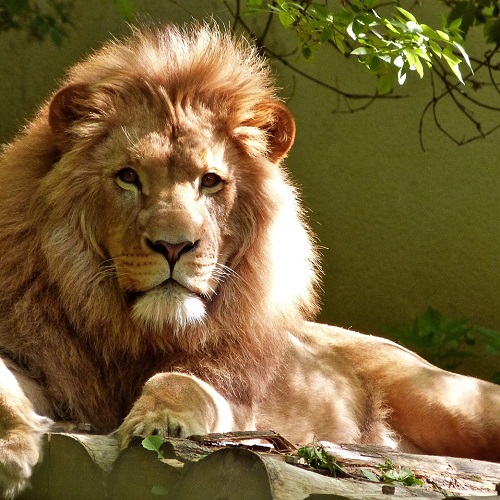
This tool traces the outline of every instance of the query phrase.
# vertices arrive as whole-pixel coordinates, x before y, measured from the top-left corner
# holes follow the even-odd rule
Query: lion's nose
[[[174,266],[179,259],[182,254],[187,252],[194,248],[196,243],[189,241],[185,241],[178,243],[172,243],[162,240],[158,240],[154,242],[148,241],[150,248],[159,253],[163,254],[172,270]]]

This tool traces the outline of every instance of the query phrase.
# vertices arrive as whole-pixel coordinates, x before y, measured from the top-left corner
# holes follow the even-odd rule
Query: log
[[[462,496],[476,496],[480,493],[494,495],[500,495],[500,464],[477,460],[438,456],[412,454],[397,452],[387,448],[364,445],[341,445],[329,444],[328,449],[346,465],[349,470],[349,464],[357,467],[361,467],[373,469],[376,465],[384,462],[385,458],[390,458],[395,464],[401,464],[410,468],[418,478],[423,480],[429,485],[446,492]]]
[[[57,499],[80,500],[103,498],[103,493],[106,489],[106,476],[111,472],[119,451],[118,441],[105,436],[80,434],[68,434],[50,433],[44,436],[44,450],[42,463],[36,468],[31,481],[32,487],[22,494],[20,498],[28,500]]]
[[[23,500],[59,500],[148,499],[187,500],[196,499],[213,500],[224,498],[229,500],[262,499],[293,500],[322,500],[387,499],[389,494],[394,498],[443,498],[447,495],[457,495],[461,498],[496,498],[496,488],[500,480],[500,464],[464,459],[405,454],[379,447],[347,445],[329,445],[330,450],[348,473],[347,478],[333,478],[286,462],[293,452],[293,445],[275,434],[262,438],[275,442],[279,450],[241,443],[242,439],[255,439],[263,436],[253,433],[199,436],[192,439],[168,439],[161,447],[163,459],[158,459],[157,454],[143,448],[139,438],[133,440],[127,449],[120,451],[117,440],[113,437],[73,433],[50,433],[45,436],[44,458],[32,477],[32,488],[21,495]],[[378,472],[377,464],[383,463],[387,457],[400,466],[407,466],[424,482],[424,486],[400,486],[390,487],[364,479],[361,468]]]
[[[314,473],[288,464],[273,457],[240,448],[227,448],[215,451],[209,456],[187,467],[183,478],[172,492],[172,498],[179,500],[192,500],[198,498],[209,500],[225,499],[244,500],[302,500],[315,495],[323,499],[348,499],[352,500],[364,498],[388,500],[383,494],[381,485],[367,482],[348,482]],[[415,496],[402,489],[400,497]],[[203,492],[202,498],[199,492]],[[442,498],[441,494],[436,498]]]

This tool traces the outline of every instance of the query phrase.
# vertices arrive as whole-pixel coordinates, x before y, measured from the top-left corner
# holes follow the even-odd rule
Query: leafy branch
[[[379,99],[399,99],[406,96],[393,92],[397,84],[403,84],[412,72],[422,77],[430,72],[430,97],[421,114],[419,132],[422,149],[424,145],[424,130],[430,118],[438,130],[456,144],[461,145],[489,136],[500,129],[499,117],[500,71],[500,0],[440,0],[445,14],[441,28],[433,28],[417,20],[412,7],[403,9],[399,0],[301,0],[294,2],[283,0],[222,0],[233,17],[233,29],[241,27],[254,37],[258,46],[269,56],[278,60],[297,75],[325,88],[338,97],[348,110],[337,105],[335,113],[362,111]],[[42,41],[48,38],[56,45],[60,45],[69,37],[68,28],[73,27],[73,2],[66,0],[0,0],[0,32],[15,30],[26,32],[31,39]],[[311,62],[315,50],[321,45],[329,47],[338,55],[356,58],[377,78],[372,92],[355,92],[325,78],[316,77],[296,64],[297,52]],[[278,50],[269,35],[275,23],[296,34],[299,46],[293,50],[285,52]],[[486,48],[482,53],[472,55],[464,44],[470,32],[481,30]],[[111,0],[126,21],[131,21],[134,16],[134,0]],[[257,19],[260,13],[262,20],[255,33],[246,20]],[[450,118],[450,110],[458,111],[458,116]],[[421,4],[419,0],[414,0],[413,5]],[[446,118],[440,113],[446,109]],[[169,0],[181,8],[177,2]]]
[[[57,46],[61,46],[65,40],[69,38],[68,28],[74,27],[73,17],[74,2],[65,0],[0,0],[0,32],[15,31],[22,31],[28,34],[28,38],[39,42],[49,39]],[[112,0],[117,9],[125,20],[132,21],[134,14],[133,0]]]
[[[432,86],[433,96],[426,106],[420,120],[420,136],[422,141],[422,131],[425,117],[427,113],[431,112],[435,123],[439,130],[459,146],[481,138],[485,138],[500,128],[496,115],[500,110],[500,106],[492,104],[497,101],[500,93],[499,73],[500,69],[500,9],[499,0],[441,0],[450,10],[448,20],[461,19],[461,28],[465,38],[472,29],[481,30],[485,43],[494,46],[486,49],[479,57],[471,57],[473,72],[469,73],[465,79],[470,85],[463,89],[451,82],[445,69],[436,67],[434,72],[437,78],[432,80]],[[448,127],[444,126],[438,116],[438,105],[443,104],[447,100],[451,101],[461,116],[472,128],[472,132],[467,136],[458,136],[450,132]],[[476,119],[477,111],[481,112],[481,120]],[[489,115],[490,123],[486,122],[485,115]]]
[[[268,2],[261,0],[247,0],[246,14],[269,13],[275,14],[284,28],[293,29],[298,39],[302,55],[307,59],[311,57],[314,47],[326,43],[332,44],[341,54],[354,56],[378,77],[377,92],[383,94],[390,92],[395,81],[403,85],[409,71],[416,71],[422,78],[424,74],[424,66],[432,67],[434,58],[443,59],[457,78],[463,83],[459,64],[465,62],[470,69],[469,58],[462,46],[463,40],[459,30],[462,18],[455,18],[448,26],[445,21],[440,29],[435,30],[423,23],[419,23],[413,14],[397,5],[395,14],[385,17],[375,10],[380,0],[355,0],[348,6],[332,10],[323,4],[313,3],[309,0],[298,3],[279,0]],[[453,50],[459,51],[461,57],[454,55]]]
[[[21,30],[27,33],[30,38],[38,41],[42,41],[49,37],[55,45],[60,46],[69,35],[66,28],[73,25],[71,18],[72,8],[72,4],[61,0],[47,0],[43,3],[29,0],[0,0],[0,31]]]
[[[379,0],[348,0],[315,2],[308,0],[293,2],[282,0],[247,0],[245,9],[241,9],[240,0],[235,0],[236,10],[232,12],[235,26],[241,24],[247,31],[246,19],[257,14],[266,14],[265,28],[256,39],[270,56],[275,57],[298,74],[328,89],[345,100],[349,113],[364,109],[380,97],[393,98],[402,96],[391,93],[395,85],[404,83],[408,74],[412,71],[422,77],[427,67],[430,72],[431,97],[422,112],[419,129],[421,144],[424,148],[424,129],[429,113],[438,130],[455,143],[461,145],[486,137],[499,129],[498,114],[500,107],[494,104],[500,92],[499,71],[500,25],[499,0],[441,0],[445,15],[441,26],[438,30],[418,21],[411,9],[403,9],[397,0],[383,3]],[[289,62],[290,54],[279,54],[269,48],[272,44],[267,35],[275,18],[281,27],[294,32],[298,42],[298,52],[309,61],[319,45],[326,45],[346,57],[353,56],[378,78],[372,95],[351,93],[325,80],[312,78],[308,73]],[[484,42],[491,45],[483,53],[473,57],[464,49],[464,41],[470,31],[482,29]],[[458,120],[440,118],[441,108],[456,109],[459,113]],[[352,108],[348,103],[355,99],[367,99],[364,105]]]

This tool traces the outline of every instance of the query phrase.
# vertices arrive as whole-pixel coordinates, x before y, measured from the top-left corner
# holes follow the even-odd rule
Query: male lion
[[[280,163],[293,143],[295,128],[291,114],[276,96],[269,69],[251,46],[211,27],[196,25],[182,30],[174,27],[137,31],[125,43],[112,43],[72,69],[62,87],[0,159],[0,305],[2,312],[0,323],[0,482],[5,496],[13,496],[25,486],[39,457],[40,437],[53,419],[89,422],[102,433],[117,429],[124,447],[132,436],[154,433],[175,436],[257,428],[274,429],[295,442],[307,443],[316,435],[320,440],[387,445],[403,450],[496,460],[500,459],[500,389],[492,384],[442,371],[390,341],[308,322],[316,312],[317,257],[293,187]]]

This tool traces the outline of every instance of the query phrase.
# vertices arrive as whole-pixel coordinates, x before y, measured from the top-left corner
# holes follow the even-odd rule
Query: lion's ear
[[[296,130],[295,121],[291,113],[283,103],[275,102],[270,108],[272,118],[266,130],[268,141],[268,156],[271,161],[275,162],[281,160],[288,152],[293,144]]]
[[[237,127],[235,131],[237,136],[247,151],[251,154],[260,154],[264,153],[272,162],[277,162],[285,156],[291,147],[294,141],[296,128],[294,119],[291,113],[285,105],[277,101],[268,101],[256,106],[253,110],[253,116]]]
[[[86,84],[69,84],[64,87],[55,94],[50,104],[49,109],[48,121],[50,126],[61,145],[68,143],[71,137],[70,129],[75,122],[86,118],[95,117],[99,112],[92,103],[91,96],[91,90]]]

